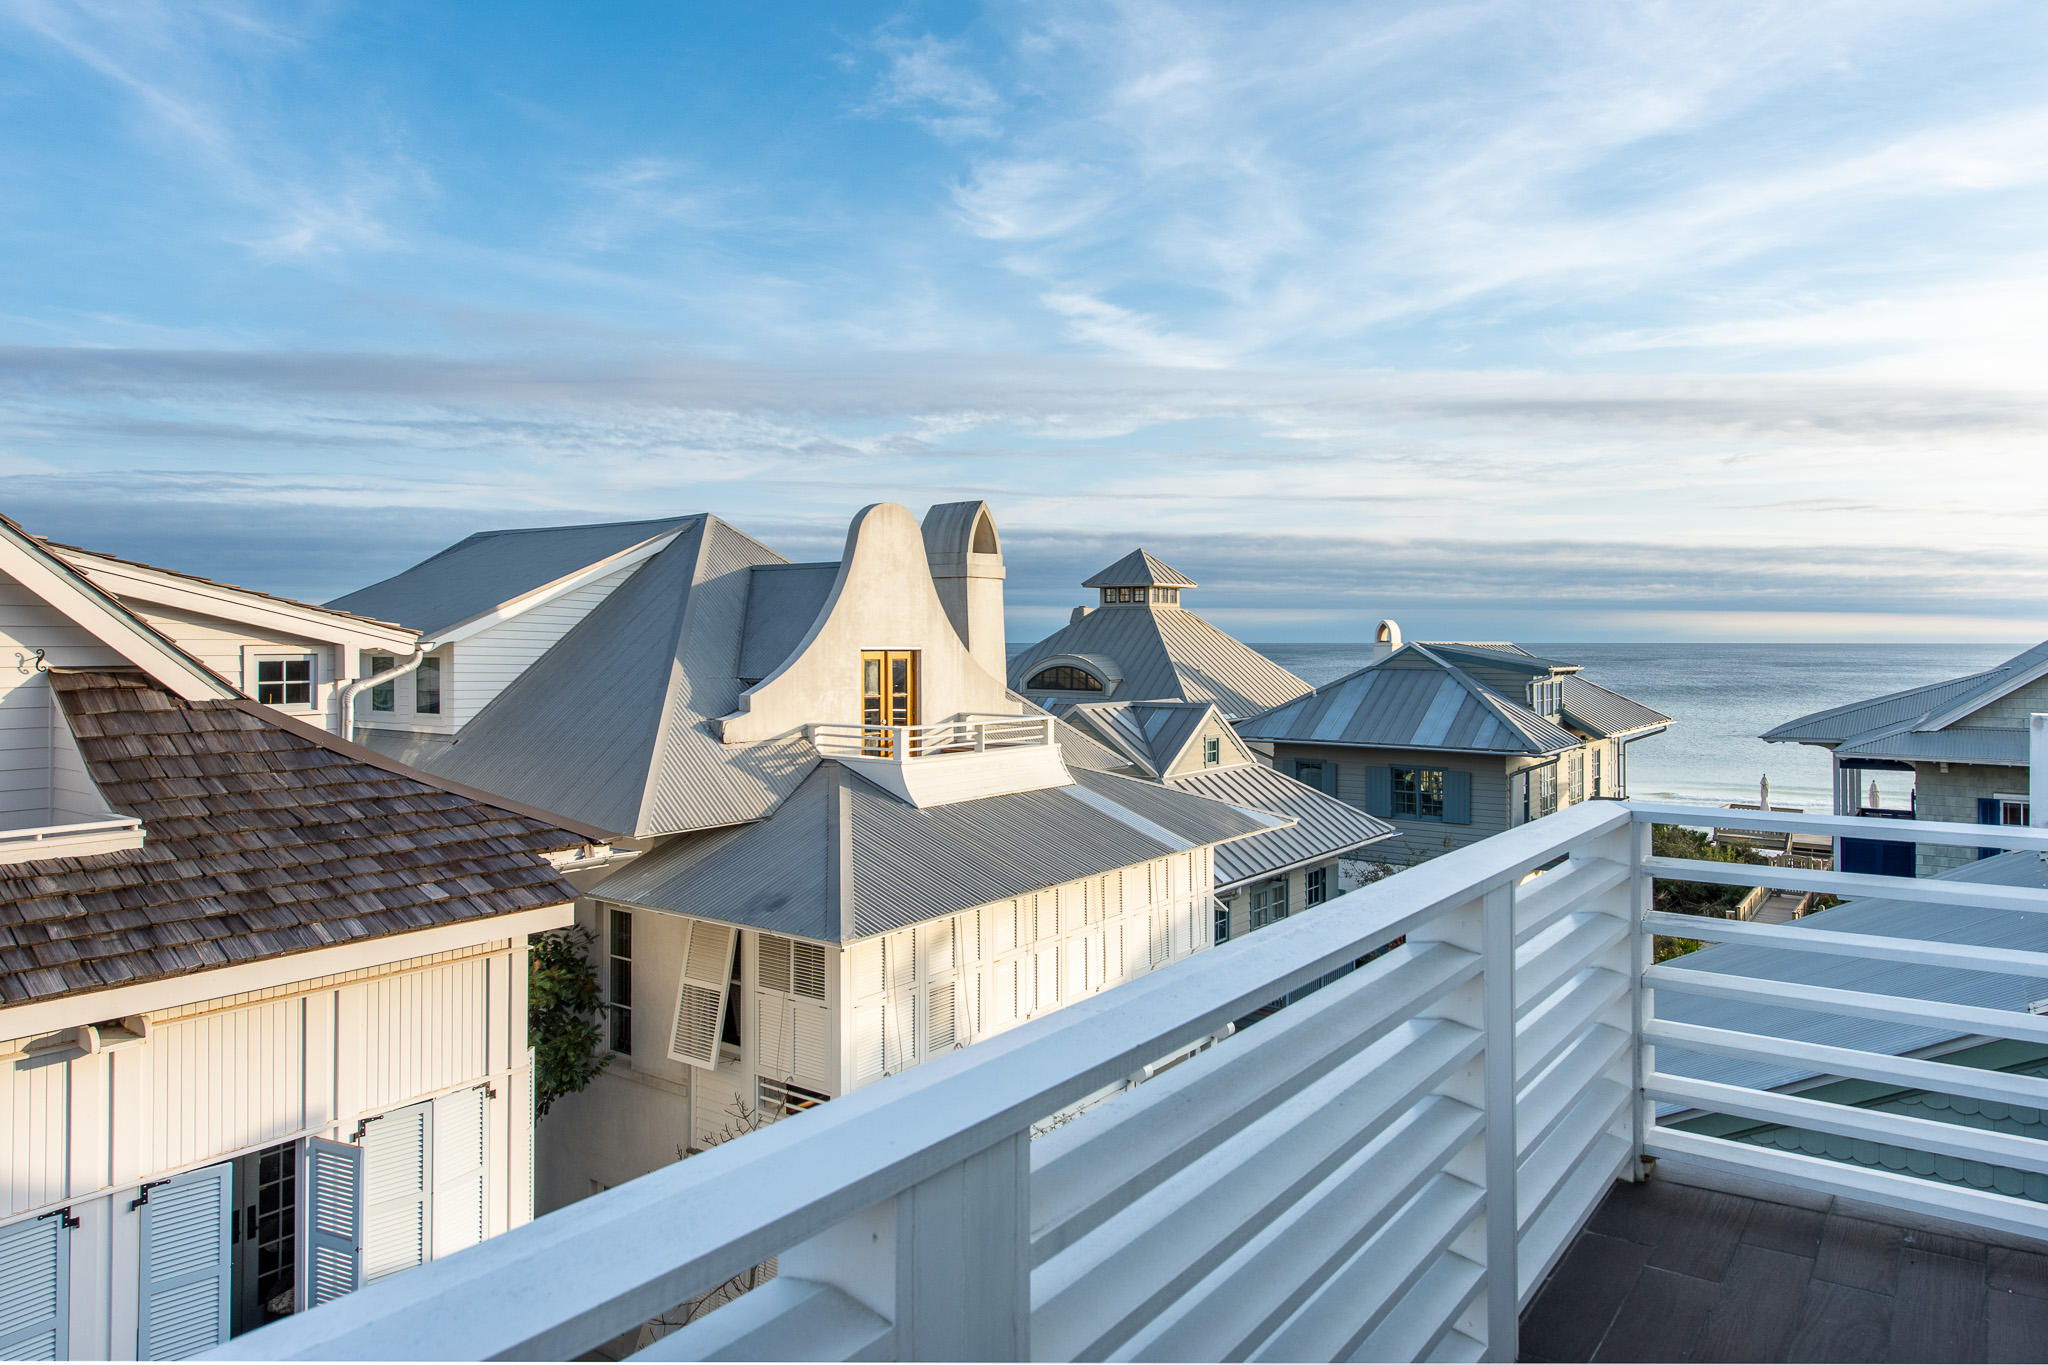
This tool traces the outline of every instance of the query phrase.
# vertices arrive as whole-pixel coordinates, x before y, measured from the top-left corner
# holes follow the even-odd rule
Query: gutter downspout
[[[356,679],[343,685],[338,695],[338,723],[345,727],[339,732],[342,738],[353,740],[355,727],[352,708],[355,699],[362,691],[416,671],[435,647],[437,643],[422,640],[411,657],[382,672]]]

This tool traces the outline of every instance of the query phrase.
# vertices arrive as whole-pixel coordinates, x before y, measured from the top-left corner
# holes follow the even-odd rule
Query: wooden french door
[[[863,746],[868,752],[893,757],[894,736],[887,727],[916,725],[918,713],[917,653],[913,651],[863,651],[861,663],[862,704],[862,724],[871,728]]]

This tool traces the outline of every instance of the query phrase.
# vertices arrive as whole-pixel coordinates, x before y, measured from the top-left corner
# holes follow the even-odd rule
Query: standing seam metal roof
[[[1182,607],[1134,604],[1098,607],[1047,638],[1021,651],[1011,660],[1010,687],[1021,690],[1046,659],[1061,655],[1097,655],[1113,660],[1124,676],[1112,700],[1215,702],[1231,718],[1249,715],[1309,692],[1309,684]]]
[[[1141,548],[1134,550],[1114,563],[1083,581],[1083,587],[1128,586],[1161,586],[1191,588],[1199,586],[1194,581]]]
[[[1977,697],[1987,697],[2021,673],[2048,661],[2048,640],[1994,667],[1958,678],[1936,682],[1830,708],[1789,721],[1764,733],[1762,738],[1769,742],[1841,743],[1868,736],[1875,731],[1903,724],[1912,729],[1934,716],[1965,705]]]
[[[1572,725],[1597,737],[1609,737],[1669,724],[1670,717],[1576,675],[1568,675],[1560,679],[1562,712]]]
[[[1579,738],[1515,702],[1502,697],[1421,645],[1409,644],[1386,659],[1360,669],[1301,698],[1239,723],[1237,730],[1247,740],[1399,748],[1437,748],[1466,751],[1545,754],[1579,747]]]
[[[1263,764],[1243,764],[1231,767],[1201,770],[1166,779],[1169,787],[1244,807],[1293,817],[1293,825],[1219,845],[1214,853],[1217,886],[1228,887],[1315,859],[1330,857],[1397,834],[1392,825]]]

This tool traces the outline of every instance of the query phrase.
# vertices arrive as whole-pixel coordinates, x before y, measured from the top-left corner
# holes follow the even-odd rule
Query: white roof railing
[[[1778,885],[1785,869],[1649,858],[1652,823],[1698,823],[1701,809],[1599,801],[1508,831],[551,1214],[502,1236],[232,1341],[215,1354],[237,1359],[572,1358],[775,1256],[778,1278],[657,1341],[637,1359],[1514,1359],[1518,1313],[1615,1179],[1660,1154],[2038,1237],[2044,1206],[2028,1200],[1709,1136],[1659,1121],[1658,1104],[1680,1104],[2029,1171],[2048,1171],[2048,1142],[1660,1072],[1656,1043],[1752,1059],[2048,1108],[2048,1080],[1655,1019],[1652,991],[1667,989],[2048,1042],[2048,1018],[1652,964],[1653,935],[1770,942],[1791,950],[1950,961],[1978,970],[2048,974],[2048,960],[1999,948],[1654,913],[1654,877]],[[1033,1123],[1398,940],[1363,967],[1032,1141]],[[2048,831],[1763,814],[1769,826],[2048,851]],[[1885,893],[2048,914],[2048,891],[1801,872],[1837,894]]]
[[[979,753],[1003,749],[1051,746],[1054,742],[1054,722],[1051,716],[1000,716],[962,715],[944,721],[915,726],[814,723],[805,728],[808,737],[822,756],[838,758],[877,758],[904,761],[950,754]]]

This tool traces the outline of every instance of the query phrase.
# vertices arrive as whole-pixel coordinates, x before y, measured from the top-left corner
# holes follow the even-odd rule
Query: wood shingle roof
[[[0,1005],[14,1005],[564,903],[576,895],[542,855],[588,842],[591,836],[445,787],[330,735],[270,717],[250,702],[183,700],[134,672],[51,672],[51,683],[92,777],[112,809],[141,818],[148,836],[143,847],[96,855],[0,865]]]

